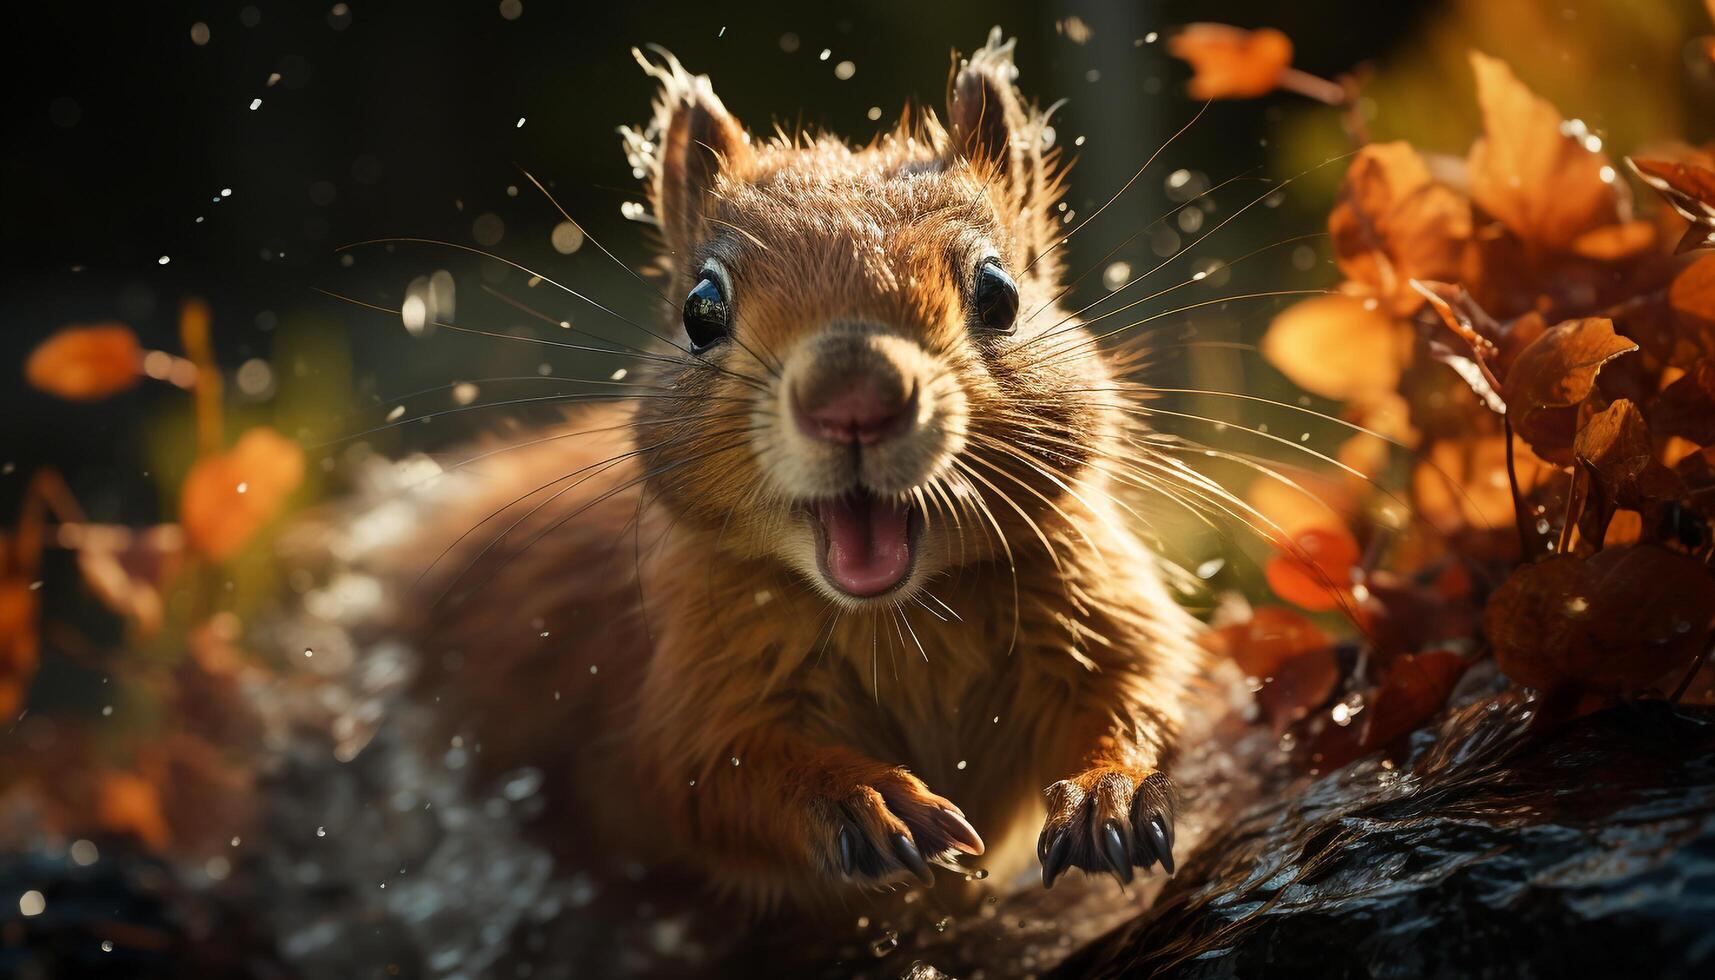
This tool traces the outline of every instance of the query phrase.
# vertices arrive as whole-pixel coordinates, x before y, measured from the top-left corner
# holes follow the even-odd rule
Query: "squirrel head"
[[[689,398],[643,401],[638,410],[638,443],[654,498],[664,501],[684,524],[709,532],[722,550],[746,558],[772,558],[794,569],[831,599],[849,605],[904,601],[936,576],[968,563],[1005,557],[1082,477],[1114,422],[1103,357],[1057,306],[1056,206],[1063,172],[1047,141],[1047,114],[1025,101],[1014,85],[1013,43],[994,31],[983,48],[957,64],[949,82],[945,124],[928,111],[908,115],[894,131],[859,149],[829,136],[755,138],[724,108],[706,76],[692,76],[670,55],[638,60],[661,85],[652,122],[643,131],[624,130],[633,165],[643,172],[670,279],[667,297],[684,305],[672,338],[687,354],[658,380]]]

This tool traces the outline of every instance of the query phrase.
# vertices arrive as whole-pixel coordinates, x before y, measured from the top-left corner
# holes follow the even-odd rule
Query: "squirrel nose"
[[[915,387],[907,394],[899,385],[887,386],[873,378],[861,377],[814,400],[796,399],[796,425],[809,437],[826,442],[861,445],[872,445],[902,433],[908,428],[917,397]]]

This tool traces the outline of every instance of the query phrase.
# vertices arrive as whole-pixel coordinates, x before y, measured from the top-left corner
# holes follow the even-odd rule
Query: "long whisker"
[[[1104,267],[1113,256],[1147,232],[1159,225],[1169,217],[1194,204],[1213,195],[1222,188],[1242,180],[1257,179],[1249,176],[1257,167],[1230,177],[1185,201],[1176,204],[1136,230],[1106,252],[1103,256],[1067,282],[1047,301],[1033,311],[1023,322],[1030,323],[1045,310],[1057,303],[1093,272]],[[1185,254],[1181,249],[1174,257]]]
[[[659,298],[669,309],[677,310],[677,306],[657,287],[644,279],[628,264],[618,258],[589,233],[582,223],[573,218],[547,188],[528,170],[519,165],[520,171],[548,200],[566,221],[575,226],[586,240],[639,284]]]
[[[714,367],[707,362],[689,357],[678,357],[649,353],[636,353],[530,336],[511,334],[458,325],[440,321],[431,321],[436,327],[487,338],[554,348],[627,357],[637,357],[651,361],[685,367]],[[320,287],[311,287],[316,291],[335,299],[378,312],[398,316],[402,312],[397,308],[375,304]],[[754,387],[761,388],[761,382],[754,379],[747,379]]]
[[[1027,274],[1040,259],[1053,251],[1096,218],[1102,213],[1131,187],[1176,140],[1200,120],[1212,102],[1206,100],[1192,118],[1158,147],[1135,173],[1104,203],[1065,234],[1048,246],[1027,264],[1024,270]]]

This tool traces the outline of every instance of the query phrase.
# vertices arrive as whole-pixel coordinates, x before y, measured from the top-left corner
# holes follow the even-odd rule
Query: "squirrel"
[[[546,816],[608,848],[691,871],[721,891],[756,903],[847,906],[864,891],[933,880],[967,854],[997,875],[1023,873],[1035,855],[1046,887],[1072,867],[1129,883],[1140,868],[1174,870],[1174,791],[1168,775],[1190,690],[1203,667],[1197,620],[1174,601],[1126,499],[1127,440],[1136,436],[1123,363],[1059,305],[1058,211],[1067,170],[1045,136],[1048,116],[1016,90],[1012,43],[997,31],[951,73],[945,123],[923,110],[863,148],[829,136],[753,138],[700,77],[663,52],[639,61],[660,86],[648,127],[622,132],[645,181],[675,315],[628,395],[573,411],[564,422],[485,452],[479,475],[440,503],[397,567],[434,567],[444,601],[421,605],[409,626],[426,649],[442,651],[427,683],[496,770],[529,759],[565,786]]]

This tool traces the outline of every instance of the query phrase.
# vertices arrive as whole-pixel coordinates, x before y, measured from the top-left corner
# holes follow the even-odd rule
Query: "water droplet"
[[[584,231],[575,223],[569,220],[563,221],[556,225],[551,234],[551,244],[559,254],[571,254],[577,252],[581,247],[585,239]]]
[[[888,930],[881,936],[870,943],[870,952],[877,958],[885,957],[897,949],[899,943],[898,938],[898,933],[892,930]]]
[[[18,902],[20,913],[26,917],[33,917],[41,914],[45,909],[45,896],[39,890],[28,890],[21,895]]]
[[[740,760],[737,756],[733,756],[730,761],[732,766],[737,767],[740,765]]]
[[[1124,261],[1116,261],[1107,266],[1103,274],[1103,285],[1110,291],[1118,290],[1131,279],[1132,271],[1130,264]]]
[[[953,921],[951,916],[945,916],[934,922],[934,927],[937,932],[945,932]]]
[[[956,768],[961,771],[965,770],[968,764],[967,760],[959,760],[956,765]]]
[[[326,836],[325,826],[318,826],[315,833],[318,838],[322,838]]]
[[[103,940],[100,944],[101,951],[109,953],[112,952],[114,948],[114,943],[110,940]]]

